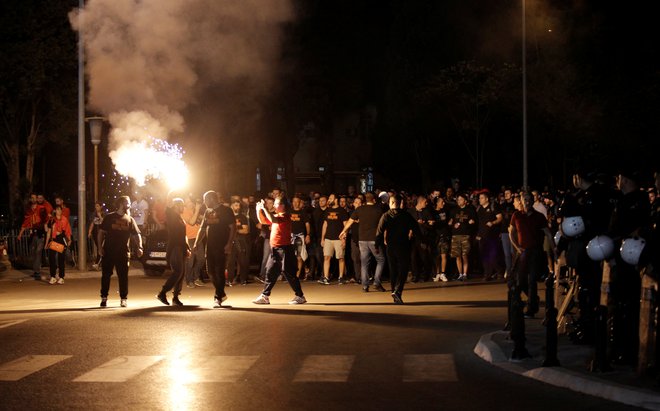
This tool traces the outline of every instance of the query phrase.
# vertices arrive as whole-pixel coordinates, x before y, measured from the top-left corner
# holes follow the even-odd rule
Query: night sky
[[[299,0],[294,2],[295,18],[282,25],[281,59],[271,94],[257,103],[265,115],[247,125],[241,123],[242,115],[254,109],[246,101],[227,97],[227,88],[240,93],[239,85],[224,88],[222,98],[212,89],[206,95],[208,99],[184,110],[190,135],[188,153],[204,152],[200,142],[217,137],[218,149],[238,167],[248,159],[264,169],[265,185],[273,184],[274,168],[285,164],[304,125],[314,124],[315,137],[322,141],[331,141],[339,117],[371,107],[378,113],[367,134],[372,149],[361,166],[372,166],[381,179],[380,184],[415,191],[428,190],[458,176],[469,187],[479,181],[488,188],[522,184],[521,2],[517,1],[487,2],[472,0],[434,1]],[[660,94],[660,72],[654,14],[644,8],[598,1],[531,1],[527,1],[527,44],[529,169],[531,186],[565,187],[577,167],[613,174],[620,166],[635,164],[648,174],[658,167]],[[75,101],[71,101],[72,110],[64,111],[57,137],[45,144],[36,164],[34,187],[49,194],[57,191],[75,199],[76,152]],[[201,114],[205,106],[221,110],[233,101],[234,132],[214,133],[214,124]],[[56,83],[58,88],[76,88],[75,34],[64,36],[73,42],[68,51],[72,64]],[[63,24],[49,30],[71,30],[65,13],[78,3],[74,1],[52,12]],[[472,101],[477,91],[483,93],[475,127],[472,114],[466,112],[464,103]],[[6,54],[15,48],[3,47],[2,84],[13,81]],[[20,7],[38,14],[40,1],[27,2],[21,6],[3,4],[1,20],[7,18],[6,7]],[[254,188],[238,179],[226,189],[248,193]],[[476,129],[479,133],[481,166],[478,171],[474,161]],[[344,144],[335,151],[345,156],[356,155],[352,144]],[[9,36],[5,27],[1,41],[8,45],[22,36]],[[3,108],[11,104],[11,94],[3,87]],[[88,179],[91,180],[91,147],[88,148]],[[0,186],[0,198],[7,198],[6,184]],[[111,167],[102,154],[102,169]],[[193,164],[194,173],[205,165]],[[457,67],[469,71],[456,74]],[[0,175],[6,182],[4,167]]]

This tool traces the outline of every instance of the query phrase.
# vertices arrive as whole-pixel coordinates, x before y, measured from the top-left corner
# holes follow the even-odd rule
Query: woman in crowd
[[[65,270],[65,248],[71,241],[71,227],[67,218],[62,215],[62,207],[57,205],[53,212],[53,216],[47,224],[47,233],[46,238],[48,242],[46,248],[48,249],[50,270],[50,284],[64,284]],[[59,268],[59,277],[55,274]]]

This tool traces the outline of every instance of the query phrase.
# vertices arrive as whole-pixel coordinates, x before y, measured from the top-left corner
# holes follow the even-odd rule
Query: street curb
[[[660,395],[651,391],[621,385],[616,383],[588,377],[562,367],[541,367],[528,369],[512,363],[497,343],[493,342],[493,336],[508,333],[504,331],[497,331],[481,336],[473,351],[478,356],[484,360],[498,367],[525,377],[559,387],[620,403],[652,410],[660,410]]]
[[[0,272],[0,281],[20,281],[29,279],[33,279],[29,270],[22,270],[24,271],[12,269]],[[65,272],[67,280],[68,279],[101,278],[101,271],[89,271],[81,272],[75,269],[70,269]],[[130,268],[128,274],[129,277],[134,276],[145,276],[144,270],[140,268]],[[47,269],[42,269],[42,278],[48,277]]]

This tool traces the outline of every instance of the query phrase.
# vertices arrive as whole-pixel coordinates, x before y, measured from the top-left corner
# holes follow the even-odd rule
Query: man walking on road
[[[261,295],[252,302],[256,304],[270,304],[269,297],[281,273],[283,272],[289,284],[295,293],[295,297],[288,303],[293,305],[306,303],[299,279],[296,275],[297,267],[297,261],[291,235],[292,224],[289,204],[285,197],[276,197],[274,204],[275,211],[272,215],[266,208],[263,201],[256,204],[257,216],[261,224],[271,225],[270,243],[271,249],[266,266],[266,278],[264,288]]]
[[[389,204],[390,210],[383,214],[379,222],[376,235],[376,246],[383,244],[387,246],[387,255],[389,266],[393,300],[395,304],[403,304],[402,298],[402,294],[410,265],[412,240],[416,236],[421,235],[418,224],[412,216],[402,208],[405,206],[404,198],[399,194],[395,194],[389,198]]]
[[[207,208],[193,249],[194,251],[203,244],[206,238],[206,253],[207,271],[212,280],[215,288],[214,301],[214,308],[220,308],[223,301],[227,299],[225,291],[225,275],[224,273],[228,254],[231,252],[232,246],[236,232],[236,227],[234,215],[230,208],[222,204],[216,191],[208,191],[203,195],[204,202]]]
[[[386,291],[381,283],[381,279],[385,263],[385,257],[383,248],[376,245],[376,234],[381,216],[383,215],[381,207],[375,204],[375,197],[373,193],[369,192],[365,194],[366,204],[361,206],[354,211],[340,234],[340,239],[345,239],[347,232],[353,224],[359,223],[358,231],[359,245],[361,264],[361,281],[363,292],[369,292],[369,261],[371,255],[376,261],[376,267],[374,277],[374,288],[379,291]]]

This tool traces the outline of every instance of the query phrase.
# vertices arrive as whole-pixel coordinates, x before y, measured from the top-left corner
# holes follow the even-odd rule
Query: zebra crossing
[[[141,374],[161,363],[168,363],[164,368],[174,378],[183,379],[185,383],[209,382],[216,383],[234,383],[243,381],[252,369],[258,365],[261,355],[211,356],[204,358],[193,364],[174,356],[153,355],[151,356],[119,356],[93,368],[69,381],[76,383],[91,383],[95,382],[120,383],[139,379]],[[308,383],[323,382],[346,383],[358,367],[369,367],[369,363],[357,361],[358,355],[306,355],[302,360],[293,377],[292,383]],[[458,382],[454,354],[417,354],[401,356],[401,364],[392,364],[394,369],[401,367],[400,379],[404,382]],[[0,383],[4,382],[19,381],[32,375],[77,359],[71,355],[27,355],[0,365]],[[363,374],[370,375],[369,370],[359,370]],[[371,374],[376,379],[378,370],[374,370]]]

